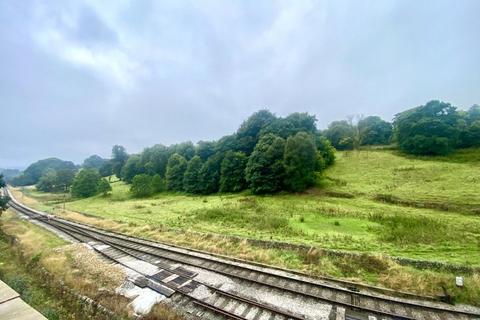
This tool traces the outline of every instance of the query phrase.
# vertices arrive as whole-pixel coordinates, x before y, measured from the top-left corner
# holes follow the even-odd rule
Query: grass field
[[[451,156],[435,158],[407,157],[390,150],[367,150],[356,152],[338,152],[336,165],[326,171],[322,185],[301,194],[281,194],[270,196],[253,196],[247,193],[204,196],[190,196],[181,194],[163,193],[144,199],[131,198],[127,185],[121,182],[112,183],[113,193],[106,197],[100,196],[66,202],[67,211],[74,211],[123,224],[124,231],[151,236],[163,233],[165,238],[166,230],[178,230],[177,234],[195,232],[237,236],[267,240],[277,240],[323,248],[372,254],[376,256],[384,254],[403,257],[475,266],[480,266],[480,214],[475,213],[480,207],[480,149],[463,150]],[[397,277],[384,271],[349,273],[348,268],[337,261],[331,261],[321,266],[329,275],[359,278],[364,281],[395,287],[391,282]],[[41,193],[28,188],[25,193],[32,206],[62,214],[60,201],[62,196]],[[288,267],[302,268],[302,259],[283,253],[281,259],[274,259],[270,253],[265,253],[268,258],[258,260],[283,264]],[[415,292],[415,279],[426,275],[411,276],[418,271],[409,270]],[[403,287],[409,287],[403,278]],[[421,291],[432,293],[433,289]]]

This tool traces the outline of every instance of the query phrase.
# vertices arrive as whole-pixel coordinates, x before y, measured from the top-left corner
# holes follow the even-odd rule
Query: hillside
[[[313,273],[352,279],[425,294],[440,294],[441,285],[445,284],[453,291],[457,290],[450,280],[457,272],[445,272],[421,271],[399,266],[387,258],[379,258],[385,255],[476,267],[480,266],[480,215],[474,213],[479,206],[478,184],[476,179],[480,176],[479,149],[463,150],[448,157],[432,158],[406,157],[391,150],[370,150],[338,152],[336,165],[326,171],[322,185],[300,194],[280,194],[268,196],[255,196],[248,193],[194,196],[164,192],[148,198],[134,199],[129,192],[129,186],[120,181],[112,182],[112,193],[105,197],[100,195],[80,200],[71,200],[66,203],[66,213],[62,209],[62,195],[38,192],[31,187],[24,189],[23,201],[32,206],[64,216],[118,231],[267,263],[308,271]],[[337,250],[365,254],[356,259],[326,255],[316,250],[305,253],[288,250],[264,249],[255,245],[235,240],[229,236],[237,236],[268,241],[273,240],[316,247],[320,250]],[[478,275],[466,276],[472,284],[468,290],[456,292],[462,301],[475,301],[480,284]],[[227,236],[219,238],[204,234],[214,234]],[[15,194],[20,198],[21,190],[16,188]],[[77,212],[89,214],[80,216]]]

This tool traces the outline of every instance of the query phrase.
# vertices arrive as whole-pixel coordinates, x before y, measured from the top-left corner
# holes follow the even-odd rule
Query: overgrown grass
[[[23,201],[37,208],[113,230],[246,258],[308,271],[312,273],[359,279],[371,283],[378,283],[400,289],[403,280],[405,288],[418,292],[440,294],[436,291],[442,284],[459,295],[463,301],[470,301],[477,296],[470,290],[479,289],[478,275],[468,276],[473,286],[462,290],[454,288],[453,274],[436,272],[432,274],[391,264],[391,260],[384,264],[379,256],[385,254],[402,257],[452,263],[480,267],[480,215],[475,213],[480,207],[479,177],[480,173],[480,149],[462,150],[451,156],[435,158],[404,156],[393,150],[372,150],[338,153],[338,162],[325,173],[324,185],[301,194],[280,194],[272,196],[253,196],[247,193],[204,196],[193,196],[171,193],[162,193],[146,199],[133,199],[123,181],[112,183],[112,195],[105,197],[100,196],[67,202],[66,212],[47,195],[30,191]],[[312,246],[318,248],[350,251],[360,253],[358,260],[318,256],[315,250],[305,256],[289,251],[265,251],[246,245],[231,244],[226,240],[213,240],[207,236],[203,238],[198,234],[212,234],[242,237],[267,240],[276,240]],[[420,290],[415,287],[420,280]]]
[[[378,195],[388,195],[403,200],[404,204],[422,205],[434,207],[435,203],[440,208],[477,213],[480,207],[480,193],[478,189],[480,181],[480,148],[473,148],[458,151],[452,155],[441,157],[420,157],[406,156],[394,150],[372,150],[341,152],[337,154],[337,163],[326,172],[325,187],[329,190],[349,192],[361,197],[367,196],[372,198]]]

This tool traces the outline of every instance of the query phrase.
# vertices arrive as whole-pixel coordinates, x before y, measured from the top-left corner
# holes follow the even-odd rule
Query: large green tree
[[[174,191],[183,191],[183,180],[185,171],[187,167],[187,162],[185,158],[179,154],[175,153],[169,159],[167,164],[166,173],[166,184],[167,190]]]
[[[249,158],[246,168],[246,179],[249,186],[253,193],[257,194],[278,192],[283,189],[284,169],[283,159],[285,143],[284,139],[281,138],[272,134],[266,134],[260,139]]]
[[[84,168],[91,169],[96,169],[98,170],[109,160],[105,159],[104,159],[97,155],[91,155],[83,161],[82,167]]]
[[[227,151],[223,159],[221,164],[220,187],[220,192],[238,192],[246,188],[245,171],[246,166],[248,159],[246,155],[242,152]]]
[[[424,105],[400,113],[395,116],[394,123],[396,138],[399,148],[406,153],[421,155],[442,155],[447,154],[456,148],[460,131],[458,125],[460,117],[455,107],[448,103],[436,101],[431,101]]]
[[[317,156],[315,143],[312,136],[304,132],[299,132],[294,136],[290,136],[287,140],[285,146],[284,158],[285,174],[285,178],[284,182],[286,187],[291,191],[302,191],[314,184],[316,176],[315,175]]]
[[[192,158],[188,163],[187,169],[184,174],[183,185],[184,190],[188,193],[196,194],[201,193],[203,189],[202,186],[202,182],[200,172],[202,168],[203,163],[201,157],[197,155]]]
[[[238,150],[243,152],[248,155],[252,152],[257,142],[260,138],[262,130],[276,119],[275,115],[265,109],[257,112],[252,115],[246,120],[242,123],[236,134],[236,146]]]
[[[131,185],[130,190],[134,197],[146,197],[152,195],[154,191],[153,188],[152,181],[152,177],[148,175],[144,174],[140,174],[133,177]]]
[[[97,194],[98,189],[98,185],[101,178],[99,174],[96,170],[92,169],[81,169],[75,177],[71,190],[72,196],[80,198],[84,198],[92,196]]]
[[[318,133],[315,137],[315,142],[317,150],[321,157],[323,162],[323,166],[319,166],[323,169],[329,166],[333,165],[333,164],[335,160],[335,149],[327,138],[319,134]]]
[[[465,148],[469,147],[480,146],[480,105],[473,105],[468,111],[463,114],[463,124],[460,129],[459,146]]]
[[[346,150],[353,149],[355,145],[356,135],[356,128],[352,124],[345,120],[335,121],[330,124],[327,129],[323,131],[324,136],[328,138],[331,142],[334,147],[339,150]]]
[[[144,173],[144,167],[142,167],[141,162],[141,157],[138,155],[131,155],[126,162],[123,167],[121,173],[122,178],[125,182],[129,183],[132,181],[133,177],[139,174]]]
[[[392,124],[388,122],[383,120],[377,116],[370,116],[360,120],[357,125],[358,127],[360,142],[361,145],[380,145],[389,144],[392,135],[393,129]]]
[[[124,147],[119,145],[115,145],[112,149],[112,157],[111,161],[112,165],[112,171],[117,177],[117,178],[121,179],[122,177],[121,175],[122,169],[128,158],[128,155],[125,148]]]
[[[222,155],[220,153],[216,153],[216,154],[209,157],[204,163],[201,168],[200,173],[201,185],[202,193],[209,194],[218,192],[220,185],[220,168],[222,159]]]

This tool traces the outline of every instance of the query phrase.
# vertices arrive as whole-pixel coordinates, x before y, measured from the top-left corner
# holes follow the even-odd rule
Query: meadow
[[[166,192],[142,199],[133,198],[129,192],[129,186],[120,181],[111,182],[113,191],[107,196],[100,195],[80,200],[67,199],[65,213],[62,208],[63,195],[42,193],[30,188],[24,189],[24,200],[34,207],[99,225],[116,224],[115,230],[179,244],[324,275],[347,278],[370,283],[427,294],[438,294],[441,286],[451,287],[453,273],[421,270],[395,265],[387,256],[392,256],[480,267],[480,216],[477,212],[480,207],[480,149],[462,150],[448,157],[428,158],[404,156],[393,150],[370,150],[338,152],[336,164],[327,170],[319,186],[299,194],[279,194],[267,196],[255,196],[248,193],[195,196]],[[265,250],[242,243],[233,244],[221,236],[238,236],[244,238],[279,241],[310,246],[314,248],[360,253],[359,262],[341,258],[303,256],[288,250]],[[470,301],[478,298],[477,294],[457,292],[462,301]],[[478,292],[480,277],[474,273],[471,290]],[[202,235],[214,235],[220,238],[209,238]],[[21,192],[16,190],[17,197],[22,197]]]

